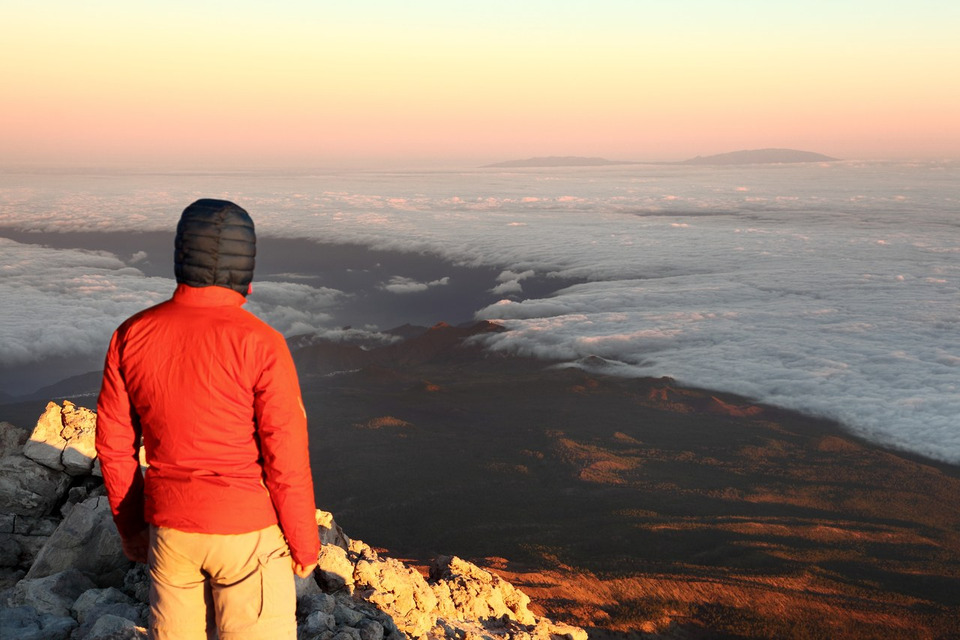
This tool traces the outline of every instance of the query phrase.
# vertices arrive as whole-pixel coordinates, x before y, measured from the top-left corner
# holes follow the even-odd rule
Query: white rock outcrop
[[[71,475],[82,475],[91,473],[96,456],[95,445],[96,413],[83,407],[78,407],[69,401],[64,401],[62,408],[53,402],[48,403],[33,432],[23,448],[24,455],[47,467],[64,471]]]

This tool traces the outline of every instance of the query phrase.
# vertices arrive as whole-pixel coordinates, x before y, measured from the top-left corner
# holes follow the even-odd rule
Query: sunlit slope
[[[395,360],[376,350],[353,354],[343,372],[329,375],[339,356],[319,344],[298,352],[311,419],[319,501],[359,535],[375,539],[395,552],[414,557],[444,552],[491,559],[492,566],[513,575],[553,614],[603,629],[638,629],[645,624],[703,626],[757,638],[806,627],[866,638],[897,628],[924,632],[904,637],[935,637],[932,630],[952,629],[960,601],[960,481],[957,469],[886,451],[844,434],[836,425],[708,391],[681,388],[668,379],[619,379],[572,369],[547,369],[546,363],[488,355],[459,341],[474,330],[439,327],[393,348]]]

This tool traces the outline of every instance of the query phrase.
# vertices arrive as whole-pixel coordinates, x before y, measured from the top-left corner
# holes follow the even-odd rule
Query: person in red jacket
[[[113,334],[107,354],[98,405],[96,446],[114,519],[128,558],[149,564],[152,581],[150,637],[156,640],[206,638],[216,627],[220,640],[296,638],[294,573],[306,578],[316,566],[319,548],[305,414],[293,361],[283,336],[242,308],[252,280],[255,254],[255,226],[246,211],[229,201],[202,199],[186,207],[177,227],[175,261],[177,287],[171,299],[128,318]],[[141,439],[148,467],[142,473],[138,455]]]

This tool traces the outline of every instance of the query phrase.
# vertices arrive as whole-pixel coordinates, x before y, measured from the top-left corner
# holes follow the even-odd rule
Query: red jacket
[[[251,532],[279,522],[295,561],[305,566],[316,562],[319,545],[305,415],[293,361],[282,335],[240,307],[246,299],[235,291],[219,286],[197,288],[180,284],[170,300],[132,316],[115,331],[106,358],[98,409],[96,446],[115,521],[121,536],[128,540],[150,524],[190,532],[227,534]],[[141,434],[149,467],[142,476],[137,458]]]

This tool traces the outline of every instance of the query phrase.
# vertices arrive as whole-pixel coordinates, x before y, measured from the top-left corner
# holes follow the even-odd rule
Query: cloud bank
[[[386,283],[380,287],[384,290],[396,294],[405,294],[422,292],[434,287],[449,285],[450,277],[445,277],[427,282],[420,282],[413,279],[402,276],[394,276]]]
[[[172,278],[147,277],[139,270],[107,252],[55,249],[0,238],[0,319],[0,366],[7,368],[51,358],[65,357],[86,360],[90,369],[99,368],[113,330],[130,315],[169,298],[177,285]],[[285,282],[255,282],[254,290],[245,307],[288,336],[330,330],[328,311],[346,295],[338,290]],[[6,390],[25,393],[30,388]],[[135,253],[130,263],[140,262]]]
[[[684,383],[730,391],[839,420],[867,438],[960,463],[960,312],[960,220],[960,165],[955,163],[897,164],[846,163],[715,168],[667,167],[438,172],[322,173],[282,177],[128,176],[106,181],[0,175],[0,225],[26,229],[171,229],[184,205],[202,194],[234,199],[253,213],[259,233],[441,255],[463,265],[495,266],[504,272],[489,286],[505,300],[478,310],[477,317],[502,320],[512,331],[487,337],[489,348],[576,360],[598,355],[633,375],[669,375]],[[93,340],[131,305],[123,296],[136,295],[139,305],[162,288],[112,256],[71,254],[49,259],[74,261],[78,266],[49,269],[2,292],[23,309],[4,319],[7,358],[26,357],[35,350],[26,325],[57,310],[69,279],[72,297],[110,319],[81,331],[59,319],[65,333],[35,341],[40,350],[76,349],[75,338]],[[276,291],[277,322],[291,330],[322,329],[324,308],[337,294],[317,291],[305,311],[298,300],[309,291]],[[549,297],[523,300],[519,297],[530,272],[582,281]],[[400,294],[443,284],[396,278],[384,284]],[[117,300],[86,300],[83,291],[101,293],[116,285]]]

